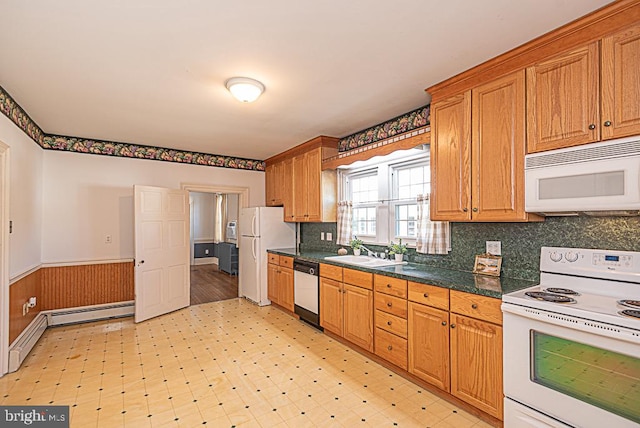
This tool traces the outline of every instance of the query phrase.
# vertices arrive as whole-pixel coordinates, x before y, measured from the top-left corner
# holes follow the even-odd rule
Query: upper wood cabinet
[[[602,81],[602,114],[603,126],[601,131],[603,139],[608,139],[640,134],[640,71],[640,24],[639,24],[602,39],[602,67],[601,71]],[[611,123],[607,127],[607,122]]]
[[[335,222],[337,213],[337,175],[335,170],[322,170],[322,160],[337,154],[338,138],[321,136],[266,160],[265,188],[266,202],[268,206],[284,206],[284,220],[290,222]]]
[[[266,206],[284,206],[286,189],[285,186],[286,178],[285,161],[281,161],[267,166],[265,170],[265,192]]]
[[[638,24],[569,52],[527,68],[527,104],[528,152],[532,153],[585,144],[615,138],[640,134],[640,75],[637,71],[640,67],[640,24]]]
[[[527,221],[540,218],[527,215],[524,210],[525,103],[525,86],[524,71],[522,70],[477,87],[472,90],[434,104],[432,111],[433,122],[431,152],[432,189],[431,216],[432,220],[457,221]]]
[[[471,92],[467,91],[463,95],[458,95],[432,105],[432,139],[430,147],[431,165],[431,219],[436,220],[463,221],[471,219],[469,208],[471,201],[470,187],[471,149]]]
[[[528,151],[531,153],[584,144],[600,140],[600,121],[598,101],[599,57],[598,43],[595,42],[563,55],[535,65],[527,69],[527,103]]]

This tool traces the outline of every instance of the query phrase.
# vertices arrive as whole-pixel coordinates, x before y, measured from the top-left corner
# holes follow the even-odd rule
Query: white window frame
[[[387,246],[392,240],[397,243],[398,239],[395,235],[395,206],[399,204],[416,203],[414,199],[397,200],[397,190],[396,171],[421,165],[430,166],[429,150],[416,154],[412,154],[402,158],[395,158],[391,160],[381,160],[376,163],[368,162],[363,166],[345,169],[341,169],[340,200],[351,200],[350,178],[377,173],[378,181],[378,201],[370,204],[354,205],[353,209],[359,206],[376,206],[376,236],[368,235],[361,235],[355,234],[367,244]],[[402,237],[403,243],[415,248],[415,238]]]
[[[413,198],[399,199],[399,186],[398,171],[418,167],[430,166],[430,159],[427,157],[404,161],[395,163],[389,166],[390,173],[391,175],[389,181],[391,197],[389,203],[389,213],[388,224],[389,234],[392,240],[397,243],[401,238],[408,246],[415,247],[416,243],[416,237],[403,236],[399,236],[395,234],[396,226],[396,206],[401,205],[413,205],[417,206],[417,200]]]

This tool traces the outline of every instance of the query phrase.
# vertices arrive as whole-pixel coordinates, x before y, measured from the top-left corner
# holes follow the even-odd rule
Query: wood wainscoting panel
[[[43,302],[41,288],[41,269],[38,269],[10,285],[9,296],[9,312],[10,316],[9,325],[9,343],[13,342],[31,322],[43,308]],[[29,309],[29,313],[23,316],[23,305],[31,297],[36,297],[37,303],[35,307]]]
[[[77,307],[111,303],[134,300],[134,267],[133,262],[124,262],[120,263],[112,263],[66,266],[48,267],[42,268],[42,290],[43,310]]]

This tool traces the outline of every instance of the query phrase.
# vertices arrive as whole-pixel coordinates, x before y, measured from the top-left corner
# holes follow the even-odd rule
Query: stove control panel
[[[631,267],[633,263],[633,257],[630,255],[624,255],[601,253],[593,253],[593,264],[597,266],[624,267]]]
[[[553,247],[542,247],[541,251],[540,268],[541,272],[560,273],[579,276],[614,279],[622,281],[640,282],[640,253],[636,252],[609,250]]]

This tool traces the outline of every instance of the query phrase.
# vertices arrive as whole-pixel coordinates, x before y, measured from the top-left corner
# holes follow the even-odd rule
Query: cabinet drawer
[[[374,277],[374,283],[375,291],[391,295],[402,298],[407,298],[407,281],[405,280],[376,274]]]
[[[279,261],[279,265],[285,267],[287,267],[293,269],[293,260],[295,260],[291,257],[285,256],[280,256]]]
[[[445,310],[449,310],[449,289],[410,281],[408,283],[408,299],[412,301]]]
[[[375,309],[385,312],[390,313],[402,318],[407,319],[407,300],[377,292],[375,294]]]
[[[278,265],[279,263],[280,256],[276,254],[270,253],[268,253],[268,262],[274,264]]]
[[[375,321],[376,327],[404,338],[407,339],[407,320],[391,314],[378,310],[376,310]]]
[[[407,369],[407,340],[385,331],[379,328],[376,328],[375,333],[375,354],[381,357],[399,367],[405,370]]]
[[[450,311],[456,313],[502,325],[501,299],[499,299],[451,290],[450,297]]]
[[[372,282],[373,274],[361,271],[353,270],[354,269],[343,268],[343,282],[345,283],[372,290],[373,286]]]
[[[343,276],[342,267],[335,266],[327,264],[320,264],[320,269],[319,276],[329,278],[341,282],[343,281]]]

